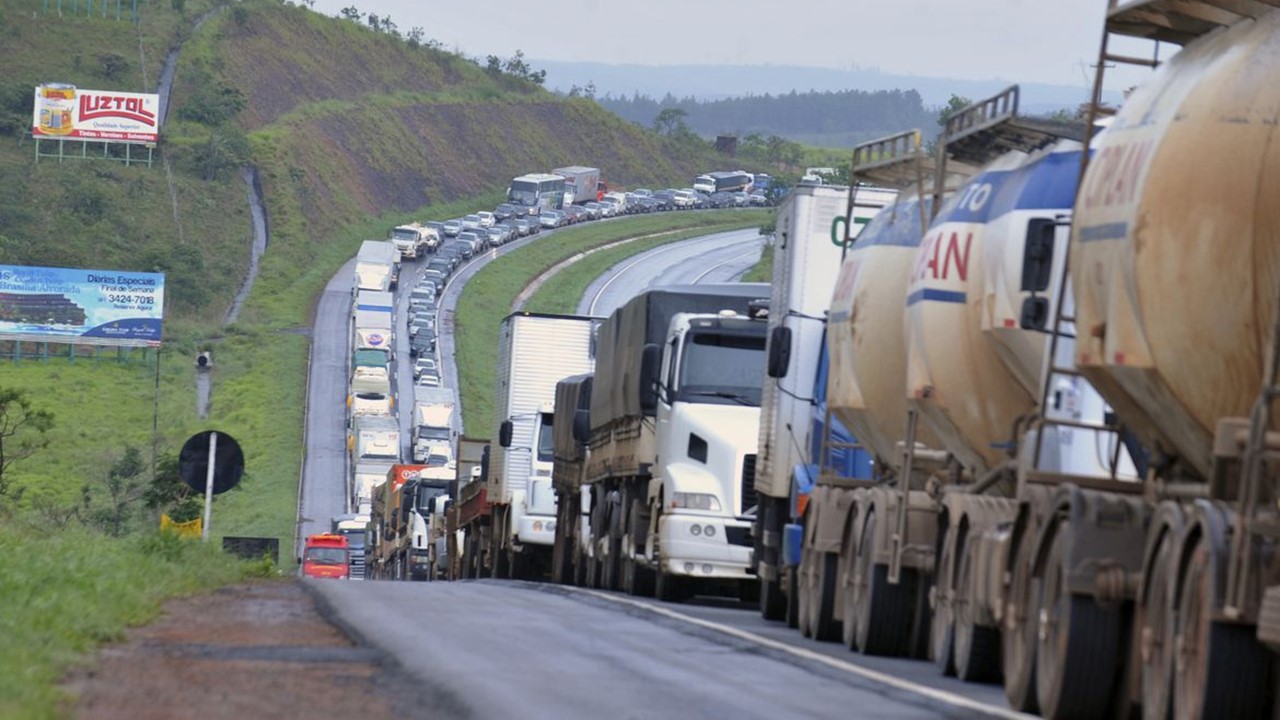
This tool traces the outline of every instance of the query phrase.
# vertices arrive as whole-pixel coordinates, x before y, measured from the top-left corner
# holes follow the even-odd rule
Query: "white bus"
[[[513,179],[508,189],[508,202],[519,205],[535,208],[535,213],[545,209],[559,209],[563,207],[565,188],[565,178],[558,175],[541,173],[523,175]]]

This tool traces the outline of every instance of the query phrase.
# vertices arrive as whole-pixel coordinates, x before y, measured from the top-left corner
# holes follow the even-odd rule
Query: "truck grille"
[[[363,551],[352,551],[349,557],[349,573],[351,578],[356,579],[365,579],[365,556]]]
[[[753,453],[744,456],[740,487],[740,495],[741,503],[739,509],[739,514],[743,514],[757,504],[757,495],[755,487],[755,468],[757,455]]]

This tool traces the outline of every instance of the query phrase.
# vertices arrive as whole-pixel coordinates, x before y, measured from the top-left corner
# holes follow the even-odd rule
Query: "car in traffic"
[[[485,228],[492,227],[497,221],[493,213],[486,211],[480,211],[476,213],[480,220],[480,227]]]
[[[529,235],[537,233],[541,230],[541,226],[537,219],[525,218],[519,218],[513,221],[516,227],[522,235]]]
[[[438,368],[435,359],[427,357],[420,357],[416,359],[413,368],[413,376],[416,381],[419,376],[425,372],[429,372],[438,376]]]
[[[487,229],[487,235],[492,246],[499,246],[505,244],[508,240],[508,233],[504,227],[494,226]]]
[[[415,377],[415,385],[422,387],[440,387],[441,383],[438,373],[434,372],[423,372]]]
[[[550,229],[561,227],[566,221],[566,216],[564,212],[560,210],[543,210],[539,216],[538,221],[539,225],[543,228]]]
[[[582,206],[578,205],[565,206],[564,211],[568,219],[568,224],[574,224],[584,222],[590,218],[590,212]]]
[[[442,223],[442,234],[446,237],[455,237],[463,228],[462,220],[460,218],[447,220]]]
[[[479,214],[468,214],[461,219],[462,226],[463,230],[478,230],[481,226],[483,221]]]

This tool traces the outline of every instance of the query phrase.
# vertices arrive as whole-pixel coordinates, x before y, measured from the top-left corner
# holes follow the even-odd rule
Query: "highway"
[[[808,640],[782,623],[764,621],[753,605],[711,597],[676,605],[614,593],[516,581],[483,580],[447,583],[308,582],[335,621],[360,641],[385,653],[436,698],[431,717],[628,718],[819,718],[850,716],[874,718],[1025,717],[1008,711],[1000,686],[970,684],[939,675],[931,663],[900,659],[865,657],[836,644]],[[307,475],[300,504],[315,529],[343,506],[345,454],[343,412],[334,412],[345,393],[351,268],[344,268],[331,282],[317,308],[309,397],[308,426],[307,469],[329,474]],[[583,296],[578,311],[604,315],[644,289],[661,285],[731,281],[739,277],[760,257],[761,237],[752,229],[697,238],[654,249],[615,265],[594,281]],[[451,334],[453,313],[464,281],[491,259],[487,254],[458,269],[441,298],[439,347],[444,385],[458,387]],[[398,406],[405,430],[412,401],[412,379],[402,319],[415,267],[403,267],[397,316]],[[544,234],[499,248],[498,256]]]

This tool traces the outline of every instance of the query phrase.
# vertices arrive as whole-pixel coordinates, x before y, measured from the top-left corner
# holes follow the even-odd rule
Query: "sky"
[[[390,17],[403,33],[416,26],[451,50],[456,48],[471,56],[497,55],[506,58],[521,48],[527,58],[629,64],[768,64],[880,70],[885,72],[980,80],[999,79],[1081,86],[1091,83],[1088,67],[1096,58],[1106,0],[644,0],[470,0],[315,0],[314,10],[333,16],[346,6]]]

